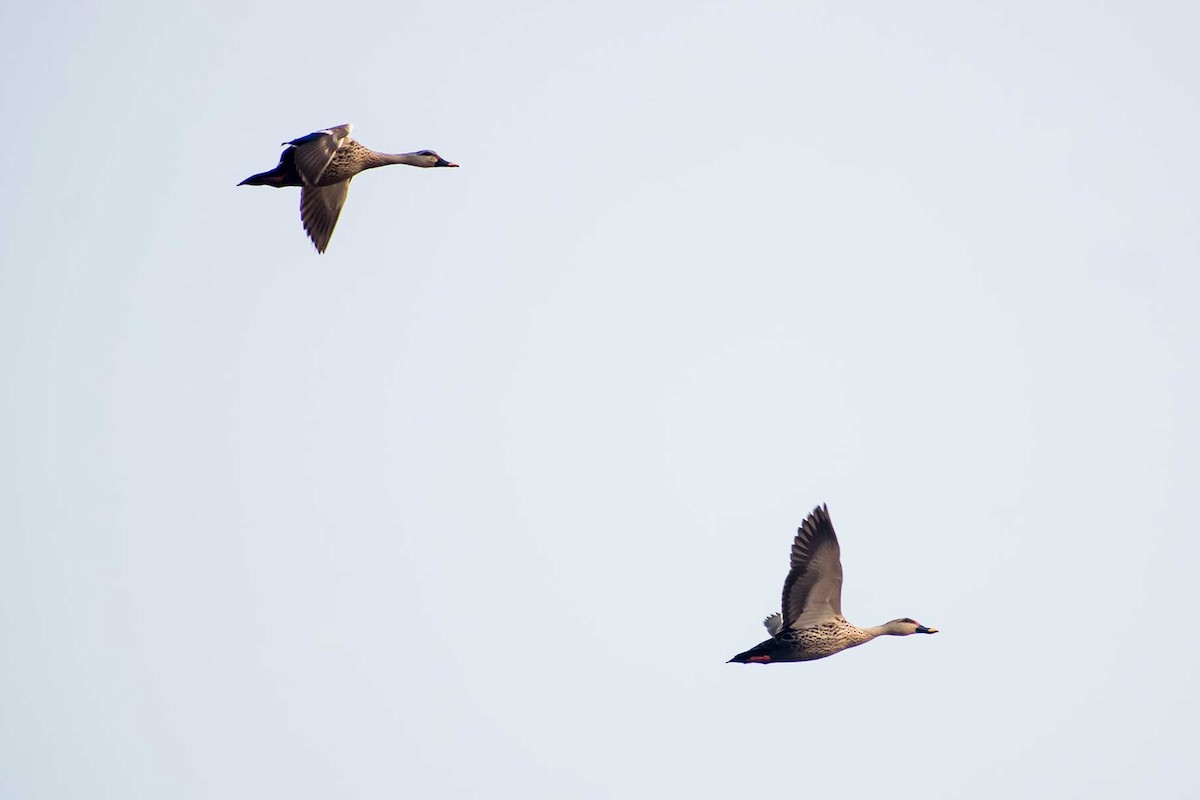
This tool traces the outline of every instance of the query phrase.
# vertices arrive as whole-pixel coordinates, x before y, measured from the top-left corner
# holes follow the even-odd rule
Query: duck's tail
[[[738,654],[725,663],[771,663],[778,649],[777,643],[775,639],[769,639],[749,650]]]
[[[280,167],[274,169],[266,172],[255,174],[241,181],[238,185],[264,185],[277,187],[281,187],[291,185],[300,185],[287,182],[288,172]]]

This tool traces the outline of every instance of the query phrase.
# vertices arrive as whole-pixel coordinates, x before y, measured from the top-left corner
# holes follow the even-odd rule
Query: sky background
[[[717,798],[791,795],[914,798],[1183,797],[1197,791],[1200,645],[1190,631],[1199,608],[1200,356],[1200,7],[1189,3],[382,3],[77,3],[54,0],[0,8],[5,122],[0,229],[0,794],[5,798]],[[826,501],[843,545],[845,614],[861,626],[912,615],[940,635],[882,640],[823,661],[762,667],[723,663],[764,638],[760,619],[777,608],[795,526]],[[433,147],[461,170],[382,169],[357,178],[327,254],[318,257],[298,223],[298,190],[234,185],[277,162],[279,142],[347,121],[367,146],[392,153]]]

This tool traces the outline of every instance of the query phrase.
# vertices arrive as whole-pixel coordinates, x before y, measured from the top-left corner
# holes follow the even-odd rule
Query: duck
[[[301,187],[301,218],[304,229],[319,253],[325,252],[345,201],[351,179],[365,170],[392,164],[404,164],[421,168],[444,167],[459,167],[430,149],[398,154],[381,153],[369,149],[350,137],[352,124],[345,124],[314,132],[282,144],[286,148],[281,155],[279,164],[271,170],[253,175],[242,181],[237,185],[262,185],[276,187]]]
[[[799,528],[792,544],[789,571],[783,587],[782,610],[767,617],[763,623],[772,637],[726,662],[765,664],[817,660],[863,644],[881,636],[902,636],[939,633],[937,629],[924,626],[912,618],[904,617],[871,628],[860,628],[848,622],[841,612],[841,592],[843,577],[839,544],[826,504],[815,508]]]

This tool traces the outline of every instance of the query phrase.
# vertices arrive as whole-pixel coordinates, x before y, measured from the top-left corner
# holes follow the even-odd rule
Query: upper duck
[[[769,663],[820,659],[864,643],[882,635],[906,636],[916,633],[934,634],[938,630],[924,626],[910,618],[900,618],[872,628],[859,628],[847,622],[841,611],[841,590],[843,579],[839,545],[826,505],[813,510],[798,530],[791,549],[791,567],[783,588],[782,611],[766,618],[763,623],[773,637],[734,657],[728,663]]]
[[[279,163],[273,170],[253,175],[237,185],[301,186],[301,216],[304,228],[318,251],[323,253],[326,249],[347,195],[350,179],[364,170],[391,164],[405,164],[418,167],[458,167],[430,149],[400,154],[390,154],[375,152],[350,138],[351,124],[346,124],[308,134],[286,143]]]

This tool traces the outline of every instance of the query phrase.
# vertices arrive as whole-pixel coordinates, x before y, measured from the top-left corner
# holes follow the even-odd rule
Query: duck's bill
[[[938,629],[934,628],[930,628],[925,626],[918,626],[916,629],[916,633],[934,634],[938,633]]]
[[[439,158],[439,161],[434,166],[441,167],[458,167],[459,165],[455,163],[450,162],[444,159]]]

